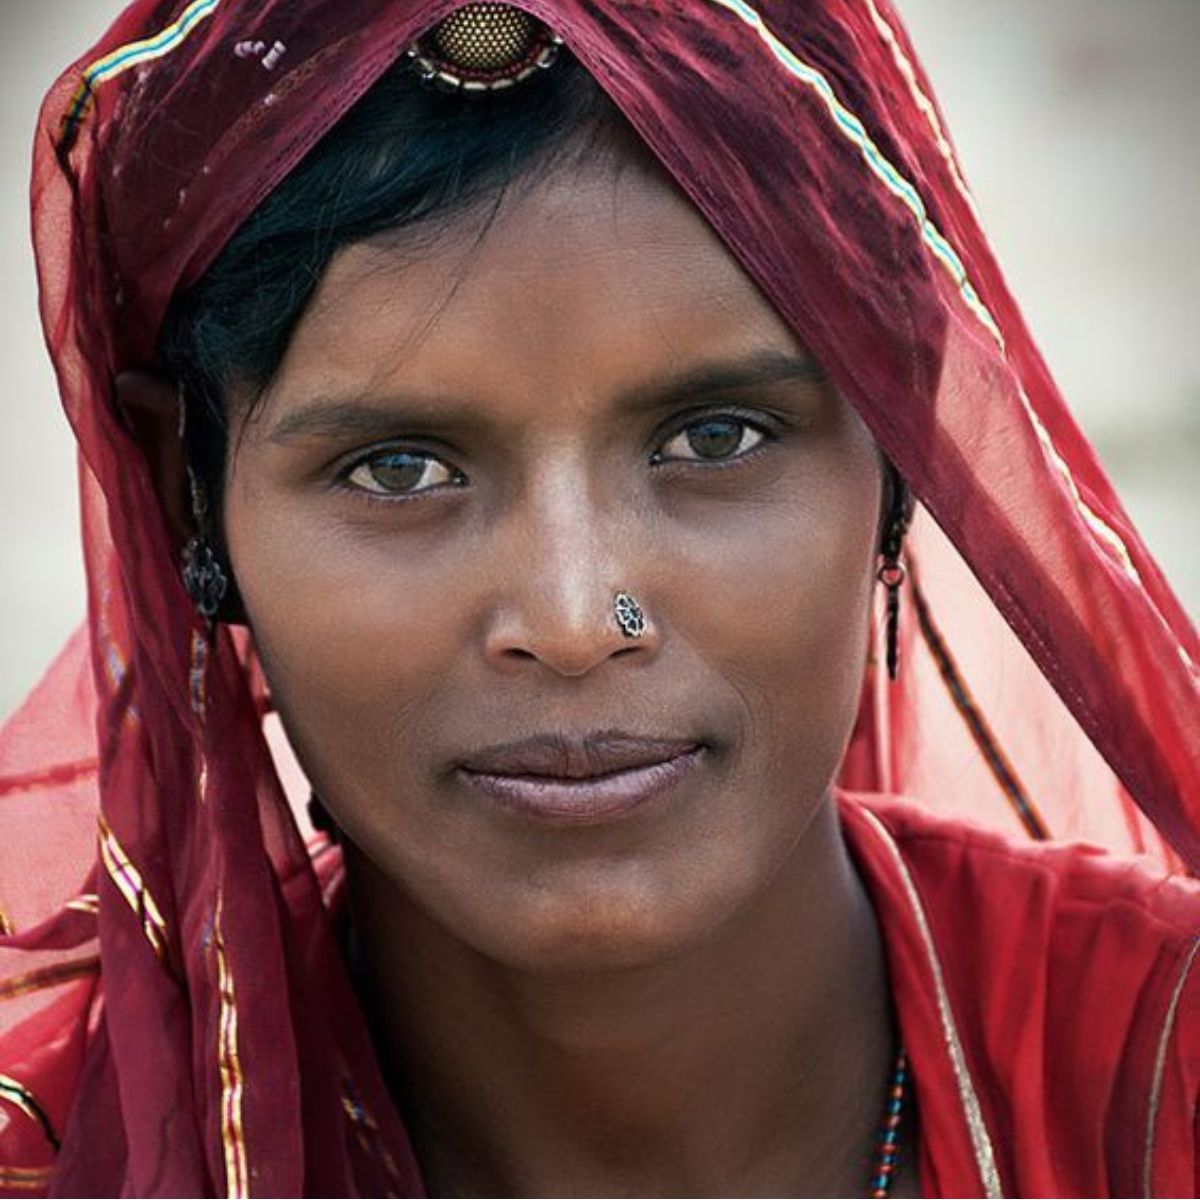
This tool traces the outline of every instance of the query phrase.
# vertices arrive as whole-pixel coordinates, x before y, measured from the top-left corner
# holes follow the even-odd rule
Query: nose
[[[573,677],[584,676],[612,658],[646,661],[658,652],[662,634],[643,585],[648,577],[637,546],[644,541],[629,528],[628,513],[604,514],[575,487],[558,489],[524,517],[514,519],[507,538],[496,548],[502,559],[501,582],[488,621],[484,651],[489,662],[503,670],[523,669],[536,662],[558,675]],[[633,599],[643,619],[639,622],[627,599]]]

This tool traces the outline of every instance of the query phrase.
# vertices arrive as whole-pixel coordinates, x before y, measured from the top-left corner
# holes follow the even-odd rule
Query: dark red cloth
[[[1,1153],[8,1187],[36,1187],[61,1138],[56,1187],[61,1193],[334,1195],[413,1191],[417,1176],[332,937],[321,894],[262,732],[262,693],[245,639],[224,629],[210,643],[185,597],[147,469],[110,401],[116,373],[149,363],[168,300],[199,277],[245,216],[416,37],[455,5],[449,0],[137,0],[49,92],[37,136],[32,203],[43,321],[65,408],[80,442],[89,625],[0,738],[0,900],[10,933],[0,941]],[[906,552],[916,585],[904,610],[902,681],[893,688],[869,669],[860,719],[840,777],[847,787],[916,794],[932,808],[1156,854],[1164,869],[1200,862],[1196,681],[1197,638],[1057,393],[990,254],[919,63],[885,0],[763,0],[528,0],[605,88],[860,413],[922,502]],[[954,891],[930,897],[938,921],[955,921]],[[1083,1002],[1080,1019],[1088,1029],[1099,1006]]]
[[[1025,843],[968,822],[937,817],[911,804],[884,798],[846,795],[842,799],[843,829],[879,915],[889,962],[890,982],[902,1038],[909,1051],[920,1122],[920,1178],[925,1196],[1195,1196],[1200,1168],[1196,1123],[1200,1080],[1200,968],[1195,966],[1200,925],[1200,891],[1190,879],[1163,880],[1148,862],[1111,855],[1081,843]],[[970,1116],[974,1102],[981,1120],[973,1132]],[[961,1049],[961,1071],[955,1069],[954,1040]]]

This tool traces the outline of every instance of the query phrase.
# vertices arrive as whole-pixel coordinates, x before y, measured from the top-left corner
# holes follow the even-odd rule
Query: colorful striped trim
[[[774,34],[758,12],[744,0],[709,0],[731,12],[752,29],[774,57],[790,75],[815,92],[832,116],[836,128],[858,147],[867,166],[886,187],[909,208],[917,222],[922,239],[954,281],[965,304],[991,335],[1003,355],[1007,346],[999,326],[969,280],[962,259],[929,218],[928,211],[917,189],[884,157],[858,117],[839,102],[828,80],[815,68],[803,61]],[[1067,486],[1071,499],[1090,533],[1106,553],[1116,559],[1174,644],[1182,663],[1196,676],[1197,668],[1152,599],[1120,535],[1084,501],[1069,469],[1023,389],[1019,389],[1020,401],[1051,464]]]
[[[5,1074],[0,1074],[0,1099],[5,1100],[12,1104],[31,1120],[38,1124],[48,1141],[56,1152],[60,1149],[60,1141],[49,1118],[41,1105],[27,1088],[18,1081]]]
[[[138,65],[166,55],[181,45],[194,30],[216,10],[221,0],[195,0],[186,6],[177,19],[155,35],[121,46],[92,63],[83,72],[80,83],[63,118],[60,149],[69,149],[74,140],[80,123],[89,111],[96,87]]]
[[[29,993],[54,987],[84,976],[96,974],[99,970],[99,957],[93,955],[85,958],[57,964],[37,969],[5,979],[0,980],[0,1001],[7,1001]]]
[[[226,1193],[230,1200],[241,1200],[249,1195],[249,1173],[243,1114],[244,1074],[238,1051],[238,1017],[234,979],[226,956],[222,925],[223,911],[223,897],[219,895],[214,920],[212,944],[216,955],[219,997],[218,1042],[218,1061],[221,1086],[220,1121],[226,1179]]]
[[[965,267],[956,251],[932,222],[919,192],[882,154],[859,118],[839,101],[827,79],[815,68],[804,62],[775,35],[756,10],[742,0],[709,0],[732,12],[754,30],[773,55],[790,74],[815,92],[825,105],[840,132],[856,145],[873,174],[910,209],[916,219],[923,240],[954,280],[965,303],[1003,348],[1003,337],[997,324],[969,281]]]
[[[978,223],[982,226],[982,218],[974,198],[961,173],[957,158],[940,122],[936,107],[921,86],[912,63],[905,54],[894,31],[879,11],[874,0],[865,0],[866,6],[877,31],[888,46],[898,70],[905,80],[916,107],[925,118],[934,137],[935,142],[947,165],[957,189]]]
[[[141,876],[124,851],[103,815],[98,813],[99,842],[102,861],[110,877],[136,916],[140,919],[143,931],[158,958],[165,963],[168,943],[167,924]]]
[[[910,569],[909,577],[920,630],[953,701],[1006,798],[1031,838],[1044,841],[1050,837],[1046,824],[1020,782],[1010,761],[1004,753],[959,670],[941,633],[934,622],[926,600],[917,582],[915,571]]]

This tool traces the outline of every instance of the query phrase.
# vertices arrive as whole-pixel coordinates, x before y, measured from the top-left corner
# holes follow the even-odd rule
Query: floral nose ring
[[[629,593],[622,591],[614,595],[614,612],[618,625],[627,638],[641,638],[646,632],[646,620],[641,606]]]

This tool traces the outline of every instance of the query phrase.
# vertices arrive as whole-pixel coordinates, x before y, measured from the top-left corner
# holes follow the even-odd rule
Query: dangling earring
[[[886,661],[889,678],[893,683],[898,679],[899,661],[898,635],[899,631],[900,591],[906,576],[906,570],[900,559],[901,546],[912,512],[912,502],[905,483],[889,463],[892,496],[886,529],[881,550],[883,561],[877,572],[877,579],[887,589],[886,606]]]
[[[184,548],[182,577],[185,588],[201,616],[211,621],[217,614],[228,590],[229,580],[217,555],[208,539],[202,536],[193,536]]]
[[[201,616],[210,621],[216,617],[229,589],[229,578],[219,557],[207,534],[208,520],[208,507],[206,494],[189,463],[187,471],[192,498],[192,510],[197,532],[191,537],[184,548],[182,577],[185,588]]]
[[[889,679],[894,683],[898,677],[898,633],[900,598],[900,591],[905,575],[905,567],[896,559],[888,558],[878,570],[877,577],[887,590],[886,660]]]
[[[216,617],[229,590],[230,582],[221,560],[208,535],[208,518],[209,508],[207,494],[189,461],[186,467],[190,493],[192,514],[196,532],[188,541],[183,552],[182,580],[186,591],[200,615],[210,622]],[[181,389],[179,397],[179,423],[178,432],[185,459],[187,454],[186,429],[186,403]]]

